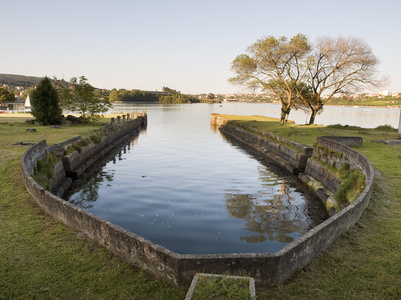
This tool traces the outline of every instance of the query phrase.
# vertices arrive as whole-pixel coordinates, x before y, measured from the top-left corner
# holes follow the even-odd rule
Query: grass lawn
[[[135,268],[85,239],[79,238],[76,231],[70,229],[46,215],[30,199],[21,180],[20,158],[28,146],[12,145],[21,142],[37,142],[45,138],[50,145],[78,135],[84,135],[109,122],[106,118],[95,124],[56,128],[30,125],[23,122],[31,115],[0,114],[0,299],[184,299],[187,288],[174,289]],[[281,136],[312,146],[318,135],[356,135],[364,137],[364,144],[356,149],[369,158],[377,172],[372,199],[361,219],[353,228],[284,285],[274,288],[257,290],[258,299],[401,299],[401,158],[401,146],[373,142],[396,137],[396,132],[353,128],[296,125],[290,124],[280,126],[276,120],[253,116],[249,117],[226,116],[244,127],[252,127],[273,132]],[[35,128],[38,132],[27,132],[26,128]]]

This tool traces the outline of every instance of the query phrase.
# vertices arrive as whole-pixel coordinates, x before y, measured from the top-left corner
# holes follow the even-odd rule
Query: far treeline
[[[112,102],[147,102],[170,103],[192,103],[199,102],[199,99],[191,95],[183,94],[179,91],[174,90],[167,87],[163,87],[163,92],[152,92],[140,90],[128,90],[122,89],[118,90],[114,89],[110,92],[109,99]]]
[[[147,102],[170,103],[196,103],[201,101],[195,96],[187,94],[183,94],[179,91],[167,87],[163,87],[162,91],[157,92],[147,91],[136,89],[131,90],[121,89],[115,89],[109,90],[94,88],[99,97],[104,98],[109,96],[109,102]],[[29,93],[40,83],[43,78],[38,77],[8,74],[0,74],[0,100],[3,102],[12,102],[16,96],[22,100],[24,100]],[[53,78],[53,82],[55,85],[58,81],[65,82],[61,85],[72,85],[64,80],[58,80],[57,78]]]

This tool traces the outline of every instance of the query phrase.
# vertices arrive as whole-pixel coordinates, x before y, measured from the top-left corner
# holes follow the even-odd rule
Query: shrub
[[[46,152],[45,157],[42,159],[37,161],[36,165],[34,168],[34,173],[32,176],[38,184],[42,186],[44,189],[49,190],[51,189],[50,183],[50,179],[52,178],[54,174],[54,170],[55,166],[58,161],[57,157],[52,153]]]
[[[90,142],[89,139],[82,139],[79,144],[81,145],[79,146],[84,146],[82,147],[89,145]]]
[[[76,144],[73,144],[69,146],[68,147],[65,152],[64,155],[68,155],[75,151],[78,151],[80,154],[82,150],[82,148],[79,144],[75,143]]]
[[[357,126],[343,125],[339,124],[335,124],[333,125],[328,125],[327,128],[340,129],[355,130],[359,130],[364,128]]]
[[[344,163],[340,169],[341,170],[341,178],[340,176],[341,183],[335,195],[336,200],[341,203],[346,204],[355,200],[359,195],[365,186],[365,177],[363,173],[358,169],[351,171],[349,168],[349,164]]]
[[[394,128],[390,125],[382,125],[377,127],[373,130],[381,131],[392,132],[394,132],[398,130]]]
[[[95,134],[93,135],[92,135],[88,138],[91,140],[95,143],[98,144],[101,142],[101,136],[99,134]]]
[[[350,164],[346,162],[342,164],[339,170],[340,174],[348,174],[350,171]]]

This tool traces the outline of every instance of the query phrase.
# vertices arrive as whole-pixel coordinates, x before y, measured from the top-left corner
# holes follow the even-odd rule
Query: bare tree
[[[361,39],[357,38],[350,38],[338,37],[336,38],[324,37],[318,39],[311,56],[308,57],[306,63],[307,72],[302,79],[307,85],[310,92],[306,93],[301,91],[297,91],[299,96],[309,108],[311,114],[309,124],[313,124],[316,116],[323,108],[324,104],[332,98],[335,94],[342,93],[348,94],[357,92],[362,89],[377,87],[385,82],[377,77],[377,67],[379,62],[377,58],[372,52],[371,48]],[[295,85],[296,89],[299,86]]]
[[[263,92],[269,90],[277,96],[281,103],[281,121],[282,125],[286,121],[291,110],[294,107],[297,96],[297,91],[296,87],[299,81],[303,76],[306,69],[302,67],[302,63],[305,59],[310,50],[310,46],[305,35],[299,34],[289,40],[285,37],[276,38],[271,36],[260,39],[247,49],[248,54],[239,55],[233,62],[231,68],[238,76],[229,79],[230,82],[243,85],[251,89],[261,89]]]

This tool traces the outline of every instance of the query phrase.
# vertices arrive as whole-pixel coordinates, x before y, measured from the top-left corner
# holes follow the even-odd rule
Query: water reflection
[[[227,210],[230,216],[235,218],[245,220],[243,227],[246,231],[257,234],[240,235],[241,241],[249,243],[260,243],[267,240],[285,243],[289,243],[295,240],[298,236],[296,233],[306,232],[321,222],[327,217],[319,201],[315,197],[299,191],[308,189],[300,183],[295,176],[288,175],[284,176],[283,171],[275,167],[268,162],[262,162],[264,164],[268,164],[268,167],[258,166],[259,180],[262,184],[262,189],[258,193],[252,194],[241,193],[239,190],[230,190],[225,193],[225,199]],[[261,160],[253,150],[245,145],[241,146],[245,150],[257,160]],[[222,134],[223,138],[235,147],[239,145],[237,141],[228,136]]]
[[[117,162],[125,160],[124,154],[127,154],[138,142],[138,133],[129,138],[129,143],[125,142],[120,145],[117,145],[107,156],[102,158],[81,175],[81,177],[74,181],[72,188],[64,195],[64,199],[68,199],[69,202],[83,209],[87,209],[88,210],[94,207],[95,203],[99,198],[99,190],[102,186],[111,187],[111,184],[114,180],[115,170],[108,170],[104,168],[108,163],[117,164]],[[146,133],[146,129],[141,132]]]
[[[109,182],[113,181],[113,174],[109,174],[106,172],[99,171],[94,173],[89,176],[84,176],[75,182],[74,183],[75,186],[74,191],[79,188],[79,191],[75,193],[69,198],[69,202],[79,207],[84,209],[88,209],[93,208],[94,204],[98,199],[99,195],[98,191],[101,184],[105,181]]]
[[[229,253],[276,252],[325,219],[324,210],[313,197],[309,197],[300,186],[296,178],[264,161],[256,154],[210,128],[210,113],[214,106],[185,105],[168,107],[156,106],[148,111],[149,123],[145,134],[137,135],[100,162],[91,170],[95,173],[83,178],[65,198],[96,215],[178,253]]]
[[[267,240],[288,243],[294,241],[294,232],[305,232],[309,226],[305,222],[308,217],[305,213],[305,209],[302,204],[291,196],[292,192],[289,186],[286,185],[286,182],[283,178],[279,193],[262,192],[258,195],[248,194],[226,193],[225,195],[227,210],[231,217],[245,220],[243,227],[247,230],[257,235],[243,235],[239,237],[243,242],[254,243],[262,242]]]

